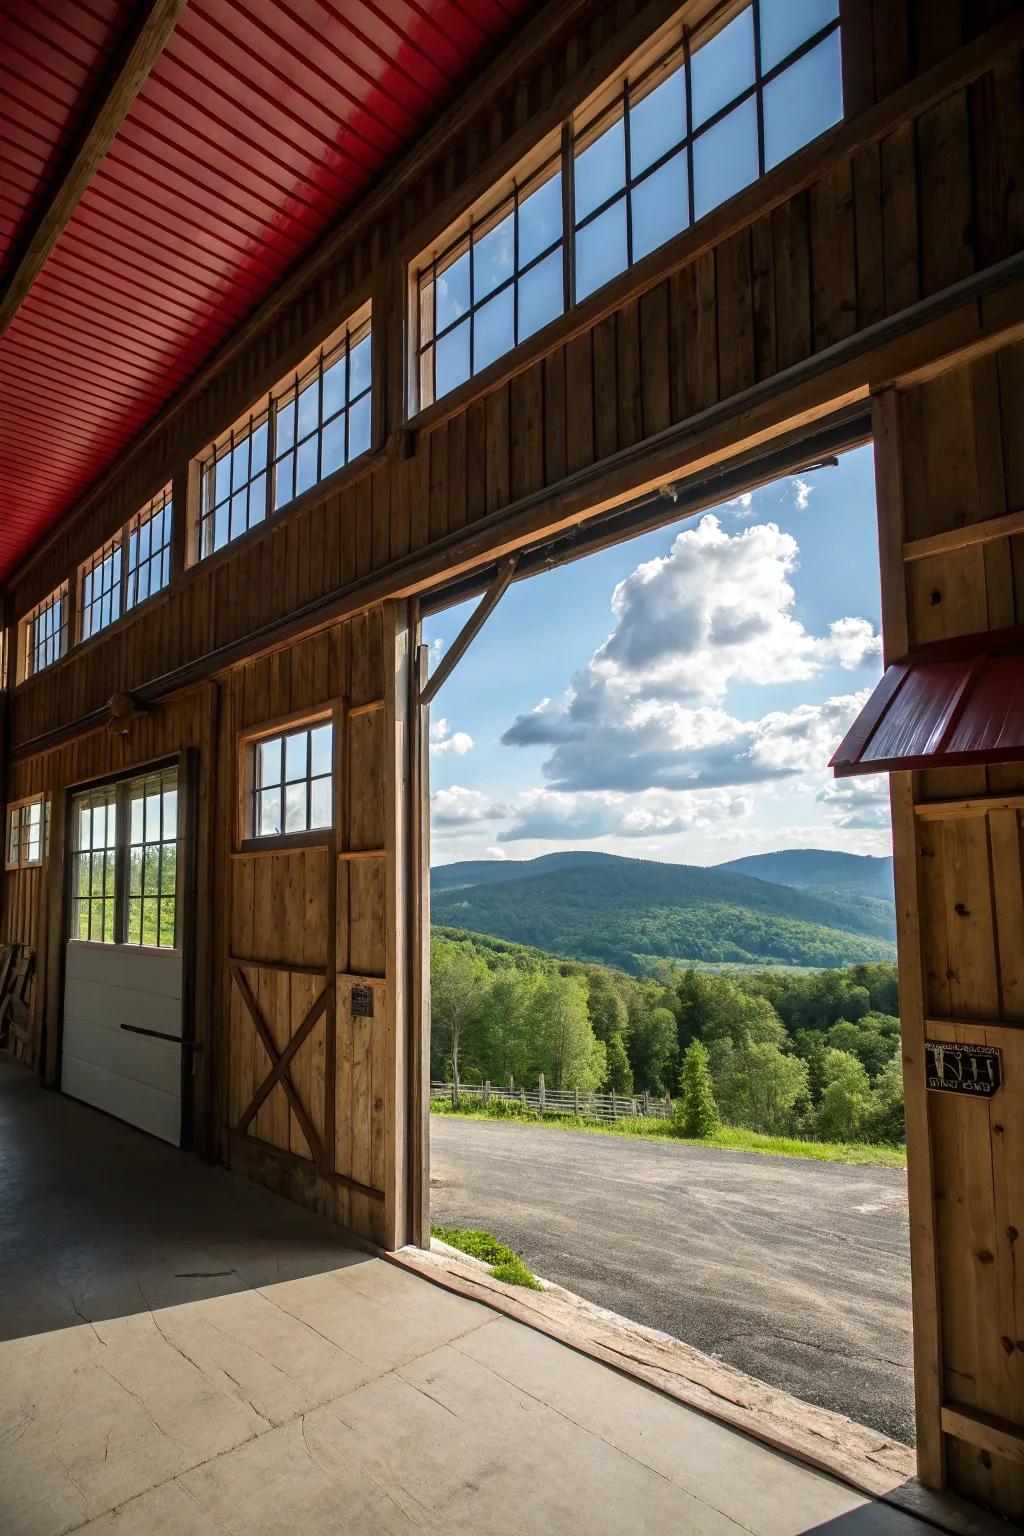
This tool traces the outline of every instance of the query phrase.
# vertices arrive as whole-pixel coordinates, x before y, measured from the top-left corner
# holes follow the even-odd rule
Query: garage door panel
[[[182,995],[182,960],[179,952],[161,952],[122,945],[81,943],[70,941],[67,953],[67,977],[143,992],[149,997],[156,996],[180,1000]]]
[[[63,1057],[61,1087],[64,1092],[175,1145],[180,1143],[181,1098],[65,1053]]]
[[[106,985],[71,977],[66,984],[66,1011],[100,1026],[118,1030],[123,1025],[145,1028],[176,1036],[180,1035],[182,1014],[180,1001],[158,995],[151,995],[139,990]]]
[[[71,1056],[180,1098],[181,1052],[180,1046],[96,1023],[67,1011],[65,1015],[63,1049],[65,1058]]]

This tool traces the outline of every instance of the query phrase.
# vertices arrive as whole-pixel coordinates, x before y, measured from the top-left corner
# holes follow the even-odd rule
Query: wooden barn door
[[[248,838],[236,828],[229,860],[230,913],[225,975],[229,1041],[225,1091],[230,1163],[303,1204],[391,1248],[407,1241],[405,941],[404,892],[409,744],[407,734],[409,639],[404,605],[388,604],[239,669],[234,678],[226,733],[235,744],[234,801],[244,794],[246,752],[269,732],[301,728],[303,721],[333,723],[332,826],[299,838]]]
[[[1021,884],[1024,765],[1007,764],[891,775],[907,1137],[919,1469],[926,1483],[950,1486],[1010,1517],[1024,1520],[1024,897]],[[925,383],[878,397],[874,417],[886,659],[899,660],[912,645],[1024,624],[1024,444],[1019,425],[1024,386],[1024,346],[1015,346],[952,369]],[[958,1073],[987,1072],[996,1050],[1002,1079],[996,1095],[951,1091],[948,1079]],[[945,1056],[956,1045],[983,1048]]]

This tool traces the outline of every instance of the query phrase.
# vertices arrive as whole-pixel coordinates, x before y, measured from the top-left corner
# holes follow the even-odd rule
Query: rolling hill
[[[637,972],[657,959],[834,966],[893,959],[895,930],[893,903],[856,890],[803,888],[760,878],[725,866],[707,868],[651,862],[592,852],[565,852],[526,861],[478,861],[440,867],[432,872],[432,917],[435,923],[490,935],[567,956],[604,962]]]
[[[721,869],[752,876],[768,882],[796,887],[859,892],[892,902],[894,895],[892,858],[855,855],[839,851],[815,849],[795,849],[742,857],[716,867]]]

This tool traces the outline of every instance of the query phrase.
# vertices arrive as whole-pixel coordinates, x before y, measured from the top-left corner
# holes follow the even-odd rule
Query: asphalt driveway
[[[641,1323],[659,1328],[769,1383],[912,1444],[914,1436],[909,1255],[905,1173],[901,1170],[806,1161],[437,1116],[432,1121],[432,1221],[488,1229],[512,1247],[540,1274]]]

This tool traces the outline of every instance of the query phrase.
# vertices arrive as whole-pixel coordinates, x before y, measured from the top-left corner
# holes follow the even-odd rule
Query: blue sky
[[[842,456],[838,465],[779,480],[742,498],[541,576],[513,585],[431,707],[432,862],[472,858],[527,858],[559,848],[592,848],[652,859],[708,865],[756,851],[813,846],[877,853],[890,851],[886,779],[834,783],[825,763],[880,675],[880,606],[872,456],[868,447]],[[472,602],[433,617],[424,627],[435,663],[473,609]]]

